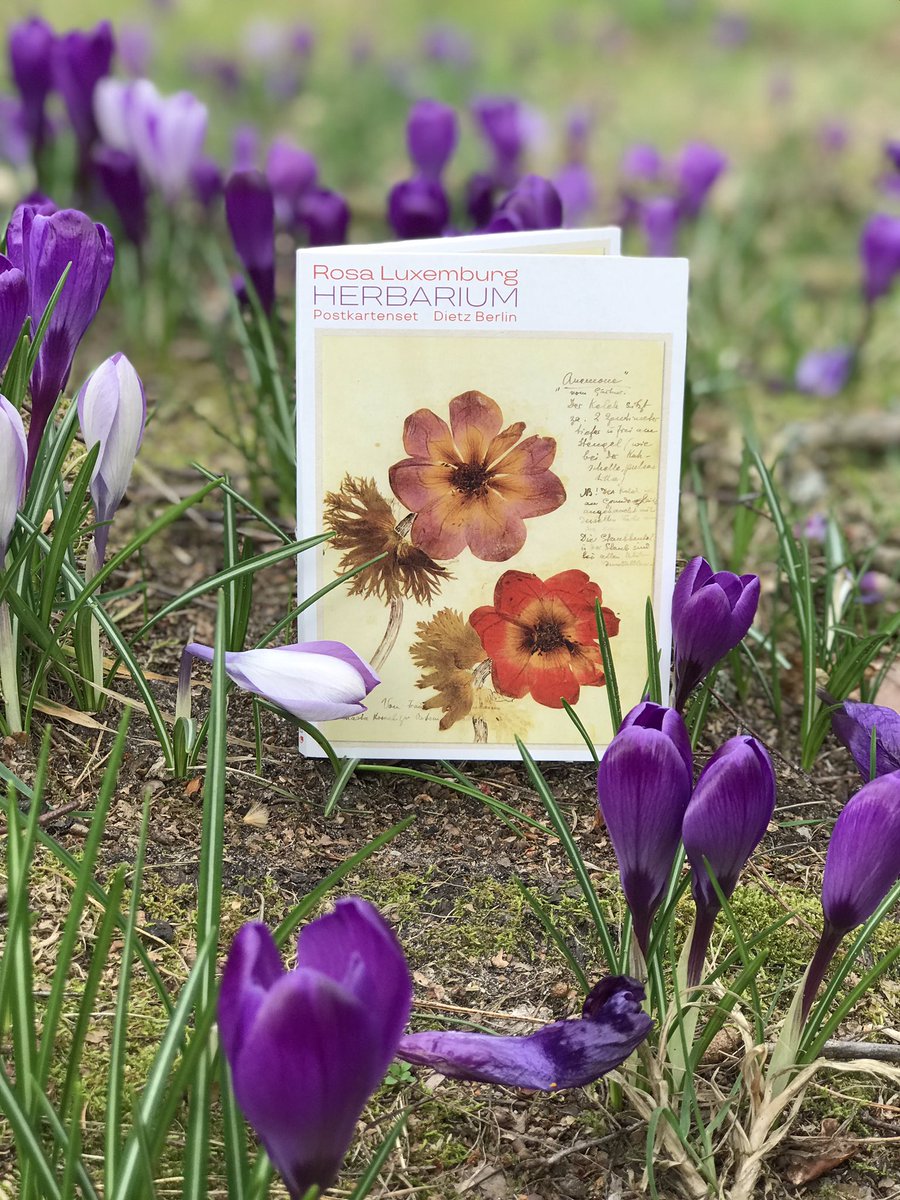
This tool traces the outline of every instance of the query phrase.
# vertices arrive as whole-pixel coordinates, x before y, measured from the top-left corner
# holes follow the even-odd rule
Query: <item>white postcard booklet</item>
[[[584,760],[590,754],[562,702],[571,705],[602,752],[611,735],[597,625],[598,609],[610,639],[624,711],[640,700],[647,678],[645,604],[652,598],[663,664],[669,662],[677,521],[688,276],[687,261],[625,258],[583,230],[573,237],[497,251],[495,239],[341,248],[298,252],[298,536],[329,532],[332,538],[299,558],[301,596],[308,597],[347,572],[357,572],[304,611],[299,637],[343,641],[373,665],[382,682],[368,697],[366,713],[322,727],[338,752],[355,758],[515,759],[517,735],[540,760]],[[322,753],[311,737],[300,738],[303,753]]]

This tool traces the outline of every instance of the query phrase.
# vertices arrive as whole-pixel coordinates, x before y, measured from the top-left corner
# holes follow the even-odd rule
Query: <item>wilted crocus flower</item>
[[[218,1002],[218,1029],[238,1105],[284,1179],[293,1200],[301,1200],[311,1186],[327,1189],[336,1178],[364,1105],[380,1085],[393,1059],[411,1009],[412,983],[403,950],[377,910],[361,898],[339,899],[333,912],[311,922],[300,932],[296,969],[286,972],[268,927],[254,922],[239,929],[226,960]]]
[[[580,1019],[556,1021],[527,1036],[500,1036],[460,1031],[430,1031],[403,1036],[396,1057],[451,1077],[530,1089],[553,1091],[589,1085],[624,1062],[649,1033],[653,1023],[641,1006],[645,988],[637,981],[626,976],[608,977],[595,984],[586,998]]]
[[[4,369],[15,346],[28,313],[28,288],[25,276],[22,270],[12,264],[6,256],[0,254],[0,373]]]
[[[136,245],[140,245],[146,233],[146,190],[138,168],[137,160],[131,154],[105,146],[98,146],[91,157],[105,194],[114,208],[127,238]]]
[[[47,22],[37,16],[10,27],[8,35],[8,50],[12,77],[22,99],[26,128],[32,145],[36,151],[41,150],[46,134],[45,101],[53,85],[52,70],[52,52],[55,35]]]
[[[708,873],[709,868],[726,899],[732,895],[742,868],[764,835],[774,810],[776,790],[775,776],[771,761],[762,744],[752,737],[738,736],[730,739],[714,754],[701,773],[684,816],[682,839],[692,869],[691,884],[696,907],[696,916],[688,963],[688,983],[694,985],[700,982],[706,952],[720,903]]]
[[[675,648],[675,707],[681,712],[691,691],[723,656],[740,643],[752,624],[759,600],[760,584],[758,576],[750,574],[739,576],[727,571],[714,573],[706,560],[698,556],[686,565],[675,586],[672,604],[672,619]]]
[[[239,686],[273,703],[299,719],[310,721],[332,720],[352,716],[365,710],[362,700],[380,681],[368,664],[345,645],[335,641],[316,641],[240,652],[227,652],[225,656],[225,672]],[[183,653],[212,662],[213,648],[192,642]]]
[[[260,171],[251,170],[233,173],[228,179],[225,189],[225,205],[228,224],[237,253],[256,291],[264,311],[271,314],[275,298],[274,208],[272,192],[266,177]]]
[[[862,231],[860,243],[860,253],[863,272],[863,291],[866,301],[870,304],[889,292],[900,269],[900,218],[889,214],[879,213],[869,218]]]
[[[871,916],[900,876],[900,771],[895,771],[868,782],[849,800],[836,821],[829,844],[823,878],[822,901],[824,924],[822,935],[805,980],[802,1017],[807,1015],[829,964],[844,936]]]
[[[302,195],[317,184],[318,167],[315,157],[286,138],[275,138],[267,155],[265,173],[271,187],[274,200],[276,217],[280,224],[286,226],[292,224],[297,203]]]
[[[562,224],[563,211],[560,195],[552,183],[543,177],[532,174],[521,179],[496,208],[484,231],[489,232],[529,231],[559,228]]]
[[[493,155],[493,177],[498,184],[508,187],[514,183],[519,171],[519,162],[526,143],[526,130],[523,110],[519,101],[511,97],[485,97],[474,100],[472,110],[482,134],[488,143]]]
[[[90,487],[97,523],[94,540],[97,567],[103,564],[109,532],[109,525],[123,499],[142,438],[146,419],[146,402],[142,382],[125,354],[116,353],[93,372],[79,391],[77,399],[78,415],[84,441],[88,449],[99,443],[100,448],[93,472]]]
[[[830,397],[838,394],[844,389],[852,372],[855,360],[855,351],[850,346],[840,346],[832,349],[811,351],[802,357],[796,368],[794,382],[798,391],[823,397]]]
[[[696,216],[701,210],[712,187],[728,165],[727,157],[710,144],[698,141],[686,144],[675,160],[673,167],[674,180],[677,186],[683,213],[690,217]]]
[[[880,776],[900,770],[900,714],[885,706],[846,700],[832,714],[832,728],[835,735],[848,749],[865,782],[870,780],[872,735],[875,730],[875,776]],[[819,692],[821,698],[828,704],[836,703],[827,693]]]
[[[677,253],[677,238],[681,217],[681,208],[678,200],[669,196],[660,195],[637,201],[637,211],[638,219],[645,237],[648,256],[671,257]]]
[[[347,202],[342,195],[335,191],[318,187],[314,187],[305,192],[298,202],[295,212],[296,225],[306,230],[308,245],[311,247],[343,244],[346,240],[351,214]]]
[[[413,105],[408,118],[406,132],[408,149],[411,161],[420,175],[426,179],[438,181],[456,146],[459,132],[457,114],[452,107],[432,99],[421,99]]]
[[[652,918],[663,897],[681,838],[682,820],[691,795],[693,778],[690,739],[680,713],[648,701],[640,704],[629,712],[601,759],[598,771],[598,801],[616,854],[623,891],[632,914],[636,939],[646,959]]]
[[[7,253],[10,261],[24,273],[29,291],[29,312],[33,328],[37,327],[46,306],[67,266],[71,265],[41,344],[31,378],[32,412],[28,436],[30,473],[44,429],[56,400],[67,382],[77,346],[97,312],[110,280],[114,259],[114,244],[108,229],[77,210],[61,210],[45,217],[27,205],[15,211],[7,229]]]
[[[55,86],[63,98],[83,156],[96,139],[98,131],[94,115],[93,101],[95,89],[100,79],[108,75],[114,47],[112,28],[109,21],[102,21],[91,31],[74,30],[57,38],[53,50],[53,77]]]
[[[403,239],[427,238],[440,236],[446,228],[450,214],[449,202],[442,186],[432,179],[416,178],[395,184],[388,196],[388,219],[397,237]]]
[[[15,524],[17,512],[24,496],[27,460],[26,436],[20,414],[4,396],[0,393],[0,571],[4,565],[6,553]]]

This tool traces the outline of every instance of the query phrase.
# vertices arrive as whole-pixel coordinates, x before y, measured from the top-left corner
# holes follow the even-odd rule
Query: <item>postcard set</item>
[[[639,701],[647,682],[645,606],[653,602],[663,663],[670,661],[669,613],[675,561],[688,276],[687,261],[620,257],[617,230],[581,230],[299,251],[298,256],[298,536],[329,532],[332,538],[300,557],[300,595],[308,597],[346,573],[357,572],[304,611],[299,638],[344,641],[372,664],[382,683],[370,694],[366,713],[322,727],[338,753],[354,757],[464,760],[517,758],[516,735],[539,760],[583,760],[590,753],[563,704],[572,706],[601,751],[612,735],[598,635],[598,608],[613,651],[623,711]],[[302,753],[322,753],[310,737],[302,737]]]

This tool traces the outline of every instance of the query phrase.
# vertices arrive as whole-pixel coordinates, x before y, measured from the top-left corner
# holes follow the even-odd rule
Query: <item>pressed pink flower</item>
[[[475,557],[488,561],[506,561],[521,550],[526,538],[525,519],[553,512],[565,502],[566,492],[558,476],[549,470],[557,451],[554,438],[534,436],[519,441],[526,426],[520,421],[504,428],[500,405],[482,392],[470,391],[454,397],[449,404],[450,425],[430,409],[417,409],[404,422],[403,445],[409,456],[390,467],[390,486],[400,502],[415,514],[410,540],[434,560],[455,558],[467,545]]]

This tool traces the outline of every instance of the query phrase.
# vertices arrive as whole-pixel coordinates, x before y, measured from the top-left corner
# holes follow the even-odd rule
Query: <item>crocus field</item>
[[[0,1200],[900,1197],[900,7],[895,0],[634,0],[629,4],[13,3],[0,70]],[[297,559],[329,541],[341,564],[332,586],[390,603],[431,603],[489,509],[521,548],[522,519],[554,511],[566,493],[548,468],[530,474],[527,504],[510,517],[502,468],[450,436],[454,525],[414,500],[421,472],[451,469],[425,456],[394,464],[391,487],[406,518],[367,479],[350,477],[327,497],[325,534],[297,541],[293,253],[299,247],[620,224],[625,254],[688,257],[692,267],[673,660],[662,663],[655,637],[660,613],[629,614],[647,630],[644,698],[627,712],[615,676],[618,614],[582,571],[542,580],[510,571],[523,595],[513,617],[485,604],[463,631],[451,663],[423,633],[415,659],[442,730],[469,712],[479,671],[528,704],[567,709],[593,760],[455,763],[344,758],[327,734],[378,689],[379,652],[361,628],[359,644],[296,641],[297,617],[323,597],[296,594]],[[452,431],[488,424],[506,454],[522,423],[500,432],[499,404],[480,391],[450,401]],[[578,711],[579,689],[602,689],[615,736],[601,757]],[[502,661],[508,621],[524,630],[517,658]],[[379,435],[377,407],[363,393],[359,419]],[[300,731],[326,756],[298,753]]]

